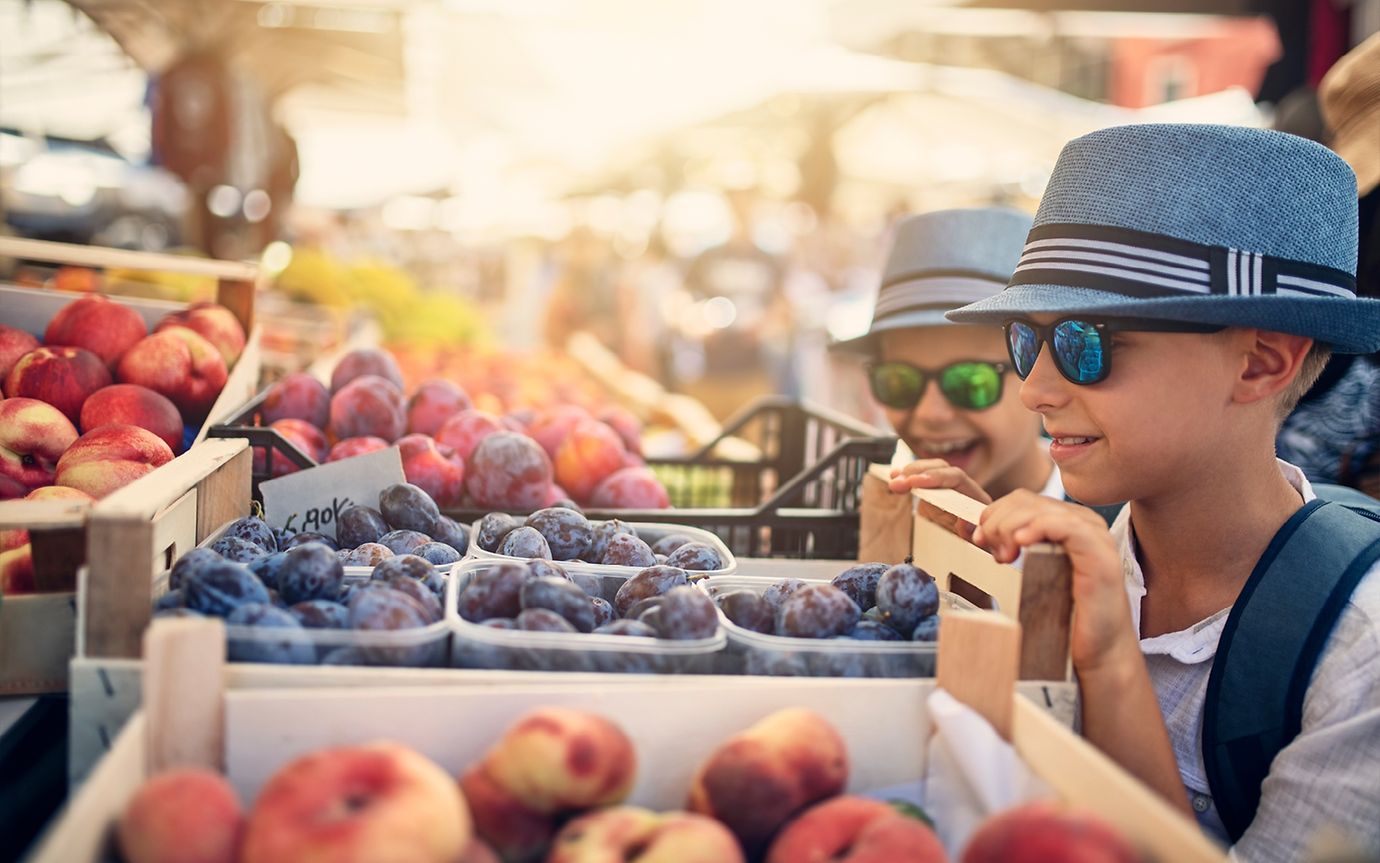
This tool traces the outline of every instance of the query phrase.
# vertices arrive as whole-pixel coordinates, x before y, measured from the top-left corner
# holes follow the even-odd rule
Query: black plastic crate
[[[780,397],[763,397],[730,419],[718,437],[686,457],[648,460],[647,464],[667,488],[673,507],[667,510],[590,512],[595,518],[616,515],[623,520],[683,524],[708,529],[721,536],[736,556],[852,559],[858,547],[860,485],[870,463],[890,461],[897,440],[866,424],[828,409]],[[274,463],[284,458],[304,469],[315,462],[273,429],[257,425],[266,389],[228,420],[210,429],[209,436],[246,438],[255,451],[254,494],[258,498],[258,482],[271,477]],[[714,454],[731,437],[752,445],[752,459],[730,459]],[[489,510],[449,509],[446,514],[466,524],[483,516]]]

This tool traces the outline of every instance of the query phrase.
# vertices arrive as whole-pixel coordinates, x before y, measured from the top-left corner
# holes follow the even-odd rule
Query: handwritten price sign
[[[386,487],[404,481],[399,450],[395,447],[301,471],[278,479],[263,482],[260,487],[264,502],[265,518],[270,526],[299,532],[308,531],[335,537],[337,520],[342,510],[355,505],[378,506],[378,495]]]

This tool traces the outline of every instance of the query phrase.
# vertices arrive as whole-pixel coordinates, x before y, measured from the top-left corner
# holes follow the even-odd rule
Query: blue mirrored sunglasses
[[[1009,320],[1003,324],[1009,354],[1014,370],[1023,381],[1033,369],[1043,345],[1048,344],[1057,369],[1063,377],[1074,384],[1089,385],[1105,380],[1110,372],[1112,333],[1122,332],[1213,333],[1223,331],[1224,326],[1171,321],[1132,319],[1098,319],[1064,318],[1047,325],[1039,325],[1024,319]]]

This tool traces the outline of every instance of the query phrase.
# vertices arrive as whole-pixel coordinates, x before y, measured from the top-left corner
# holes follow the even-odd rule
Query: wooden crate
[[[66,690],[75,632],[77,572],[87,557],[86,523],[91,506],[80,502],[0,501],[0,529],[23,528],[30,530],[37,594],[8,597],[0,607],[0,694],[31,694]],[[0,237],[0,256],[102,268],[122,268],[187,273],[217,278],[216,301],[230,309],[245,328],[247,343],[209,415],[199,429],[192,449],[152,474],[165,477],[190,456],[210,428],[250,398],[256,392],[260,368],[260,335],[254,324],[254,298],[258,268],[250,265]],[[82,294],[0,285],[0,322],[41,336],[52,317]],[[145,299],[111,297],[138,312],[150,327],[165,315],[186,308],[184,304]]]
[[[924,778],[931,726],[924,699],[940,686],[984,716],[1015,748],[1026,764],[1066,801],[1098,813],[1163,862],[1224,861],[1222,852],[1189,821],[1014,689],[1020,639],[1018,625],[996,614],[952,614],[945,618],[938,680],[835,680],[736,678],[645,679],[618,686],[567,685],[541,675],[524,684],[487,686],[456,678],[371,692],[353,687],[302,689],[244,687],[224,664],[224,631],[218,620],[160,620],[148,631],[144,708],[131,720],[87,783],[77,792],[32,859],[37,863],[84,863],[107,859],[112,823],[144,777],[172,766],[193,765],[220,769],[249,801],[273,772],[293,757],[318,748],[392,738],[410,745],[455,774],[475,761],[514,719],[536,706],[557,705],[598,712],[617,722],[633,738],[639,758],[638,777],[629,802],[662,810],[681,807],[695,767],[726,738],[780,708],[799,706],[820,712],[838,728],[850,749],[852,793],[891,788]]]

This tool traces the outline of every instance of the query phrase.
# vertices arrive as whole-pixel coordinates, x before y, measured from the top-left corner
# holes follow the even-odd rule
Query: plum
[[[400,554],[387,559],[378,564],[371,573],[371,580],[386,580],[396,577],[403,577],[422,582],[427,582],[436,572],[435,566],[420,556],[412,554]]]
[[[450,545],[442,542],[433,541],[421,545],[414,549],[413,554],[424,559],[435,566],[449,565],[462,559],[462,554]]]
[[[913,632],[921,620],[937,613],[939,604],[939,591],[933,578],[923,570],[908,563],[902,563],[888,569],[881,577],[878,583],[876,597],[883,621],[901,633]]]
[[[634,535],[618,534],[608,540],[604,554],[597,562],[607,565],[646,567],[657,565],[656,558],[651,549],[644,541]]]
[[[395,555],[391,548],[375,542],[368,542],[348,551],[344,551],[340,559],[344,565],[374,567],[383,561]]]
[[[294,604],[287,611],[306,629],[344,629],[348,627],[349,617],[347,607],[338,602],[319,599]]]
[[[663,536],[650,545],[654,554],[669,555],[684,545],[693,542],[691,538],[683,534],[673,533]]]
[[[468,552],[469,534],[469,528],[444,515],[440,515],[435,520],[429,530],[422,531],[432,537],[433,541],[449,546],[463,557]]]
[[[773,616],[778,612],[781,606],[787,598],[806,585],[805,581],[798,579],[786,579],[776,582],[768,587],[762,595],[763,599],[772,610]]]
[[[893,629],[885,624],[874,620],[861,619],[858,623],[845,637],[861,641],[898,641],[903,640],[902,636]]]
[[[525,609],[516,617],[516,624],[519,629],[527,631],[542,632],[573,633],[578,632],[575,626],[554,611],[542,608]]]
[[[589,548],[593,537],[593,530],[588,520],[580,513],[574,510],[555,507],[550,507],[533,512],[526,520],[525,525],[536,529],[548,543],[551,559],[566,561],[581,558]]]
[[[444,616],[444,609],[435,593],[422,582],[403,575],[395,575],[389,578],[380,580],[372,580],[360,590],[389,589],[399,591],[406,594],[425,610],[429,623],[439,622]]]
[[[309,543],[291,549],[284,553],[286,558],[279,571],[278,588],[284,599],[289,605],[314,599],[336,599],[344,579],[343,567],[335,552],[323,544]]]
[[[245,565],[222,559],[217,562],[205,564],[186,572],[182,588],[187,608],[210,616],[226,617],[238,606],[255,603],[270,604],[270,599],[267,588]]]
[[[326,653],[321,660],[321,665],[342,666],[352,666],[371,665],[375,664],[367,654],[363,647],[351,645],[336,648]]]
[[[517,519],[505,513],[496,512],[485,515],[480,521],[477,539],[477,543],[482,550],[493,553],[497,553],[506,535],[521,525]]]
[[[916,626],[911,637],[911,641],[922,642],[934,642],[938,640],[940,619],[936,613],[922,619]]]
[[[479,507],[531,512],[544,505],[553,477],[552,461],[538,443],[518,432],[501,431],[485,436],[475,449],[467,465],[466,488]]]
[[[270,632],[258,631],[251,637],[229,637],[227,647],[227,658],[233,662],[243,662],[289,664],[313,664],[316,658],[315,648],[303,627],[293,615],[281,609],[265,603],[250,603],[238,607],[226,617],[227,624],[253,627],[260,630],[274,630]]]
[[[889,567],[886,563],[862,563],[847,569],[835,576],[830,583],[842,590],[862,609],[868,609],[876,606],[876,588],[881,576]]]
[[[662,595],[674,587],[689,584],[685,570],[670,566],[652,566],[642,570],[628,580],[618,589],[614,603],[616,609],[621,617],[626,617],[629,609],[638,601],[649,597]]]
[[[860,619],[860,610],[848,595],[833,585],[814,584],[800,588],[783,603],[777,614],[777,634],[789,637],[816,638],[829,638],[846,633],[853,629]]]
[[[708,572],[723,569],[724,563],[718,551],[712,546],[706,543],[696,542],[691,542],[683,545],[668,555],[667,565],[690,571]]]
[[[347,353],[336,365],[331,374],[331,392],[335,393],[357,378],[367,375],[375,375],[390,381],[399,389],[404,389],[404,379],[396,360],[388,351],[378,348],[358,348]]]
[[[639,621],[623,619],[613,621],[597,628],[594,633],[621,636],[644,637],[657,638],[657,631],[650,626]]]
[[[279,590],[281,571],[287,559],[286,551],[281,551],[256,559],[248,564],[251,571],[271,590]]]
[[[155,612],[160,611],[181,608],[185,607],[185,598],[181,589],[175,589],[167,591],[156,599],[153,608]]]
[[[430,622],[427,610],[411,596],[405,592],[386,585],[374,585],[356,591],[351,600],[349,611],[350,629],[377,631],[403,630],[424,627]]]
[[[325,386],[310,374],[303,372],[293,372],[271,385],[261,408],[261,419],[266,426],[282,419],[296,419],[303,420],[319,428],[325,428],[329,420],[329,405],[330,395]]]
[[[699,640],[713,637],[718,632],[719,618],[714,603],[705,593],[691,586],[682,586],[671,589],[662,598],[657,625],[659,636],[673,640]]]
[[[459,595],[458,612],[463,619],[475,623],[494,618],[515,618],[522,611],[520,597],[521,587],[532,575],[524,564],[499,564],[475,573]]]
[[[652,610],[660,607],[663,601],[663,597],[659,594],[654,596],[649,596],[634,603],[623,616],[625,619],[636,620],[640,620]]]
[[[539,531],[532,527],[524,526],[516,528],[505,537],[499,549],[500,554],[507,556],[529,559],[552,559],[551,551],[546,540]]]
[[[272,529],[260,518],[253,516],[246,516],[231,523],[221,535],[225,537],[235,537],[253,543],[268,552],[274,552],[279,550],[277,539]]]
[[[596,628],[603,626],[612,622],[616,619],[616,614],[611,603],[599,596],[593,596],[588,599],[594,611],[594,619]]]
[[[329,407],[330,428],[336,440],[360,437],[377,437],[389,442],[397,440],[406,431],[406,419],[402,390],[391,382],[377,376],[365,375],[350,382],[332,396]]]
[[[632,526],[616,518],[594,523],[590,546],[585,558],[589,562],[600,563],[604,556],[608,541],[614,536],[621,534],[625,534],[637,537],[637,532]]]
[[[775,615],[770,605],[759,595],[750,590],[735,590],[716,597],[717,603],[729,620],[736,625],[754,632],[769,634],[773,634],[775,630]]]
[[[379,510],[389,526],[396,530],[406,530],[423,533],[431,528],[441,514],[435,501],[420,486],[405,482],[390,485],[379,494]]]
[[[228,560],[239,563],[248,563],[266,555],[270,552],[257,544],[237,537],[227,536],[221,536],[209,548]]]
[[[573,581],[572,576],[559,564],[552,561],[541,559],[528,560],[526,564],[533,578],[554,578],[567,581]]]
[[[645,467],[632,466],[620,469],[605,477],[589,494],[590,507],[600,510],[617,509],[664,509],[670,506],[668,491],[651,470]]]
[[[569,576],[586,594],[592,597],[605,598],[612,593],[605,593],[604,579],[602,576],[583,573],[574,573]]]
[[[432,541],[430,537],[422,533],[405,529],[398,529],[385,534],[379,538],[378,543],[388,548],[396,555],[411,554],[419,547]]]
[[[389,532],[390,528],[380,511],[367,506],[357,505],[344,509],[338,516],[336,531],[337,539],[342,548],[352,548],[369,543],[375,543],[385,534]]]
[[[308,542],[321,542],[334,549],[339,549],[339,544],[336,539],[314,532],[301,532],[287,538],[279,543],[279,550],[284,551],[294,546],[304,544]]]
[[[479,625],[488,628],[502,630],[518,630],[518,625],[514,619],[504,618],[491,618],[480,623]]]
[[[520,602],[524,611],[534,609],[547,609],[560,615],[576,629],[582,632],[591,632],[595,626],[595,612],[588,596],[571,581],[553,578],[531,578],[523,584],[520,593]]]
[[[169,573],[168,586],[170,590],[176,590],[182,588],[189,573],[205,566],[223,561],[223,557],[209,548],[194,548],[183,555],[175,562]]]

